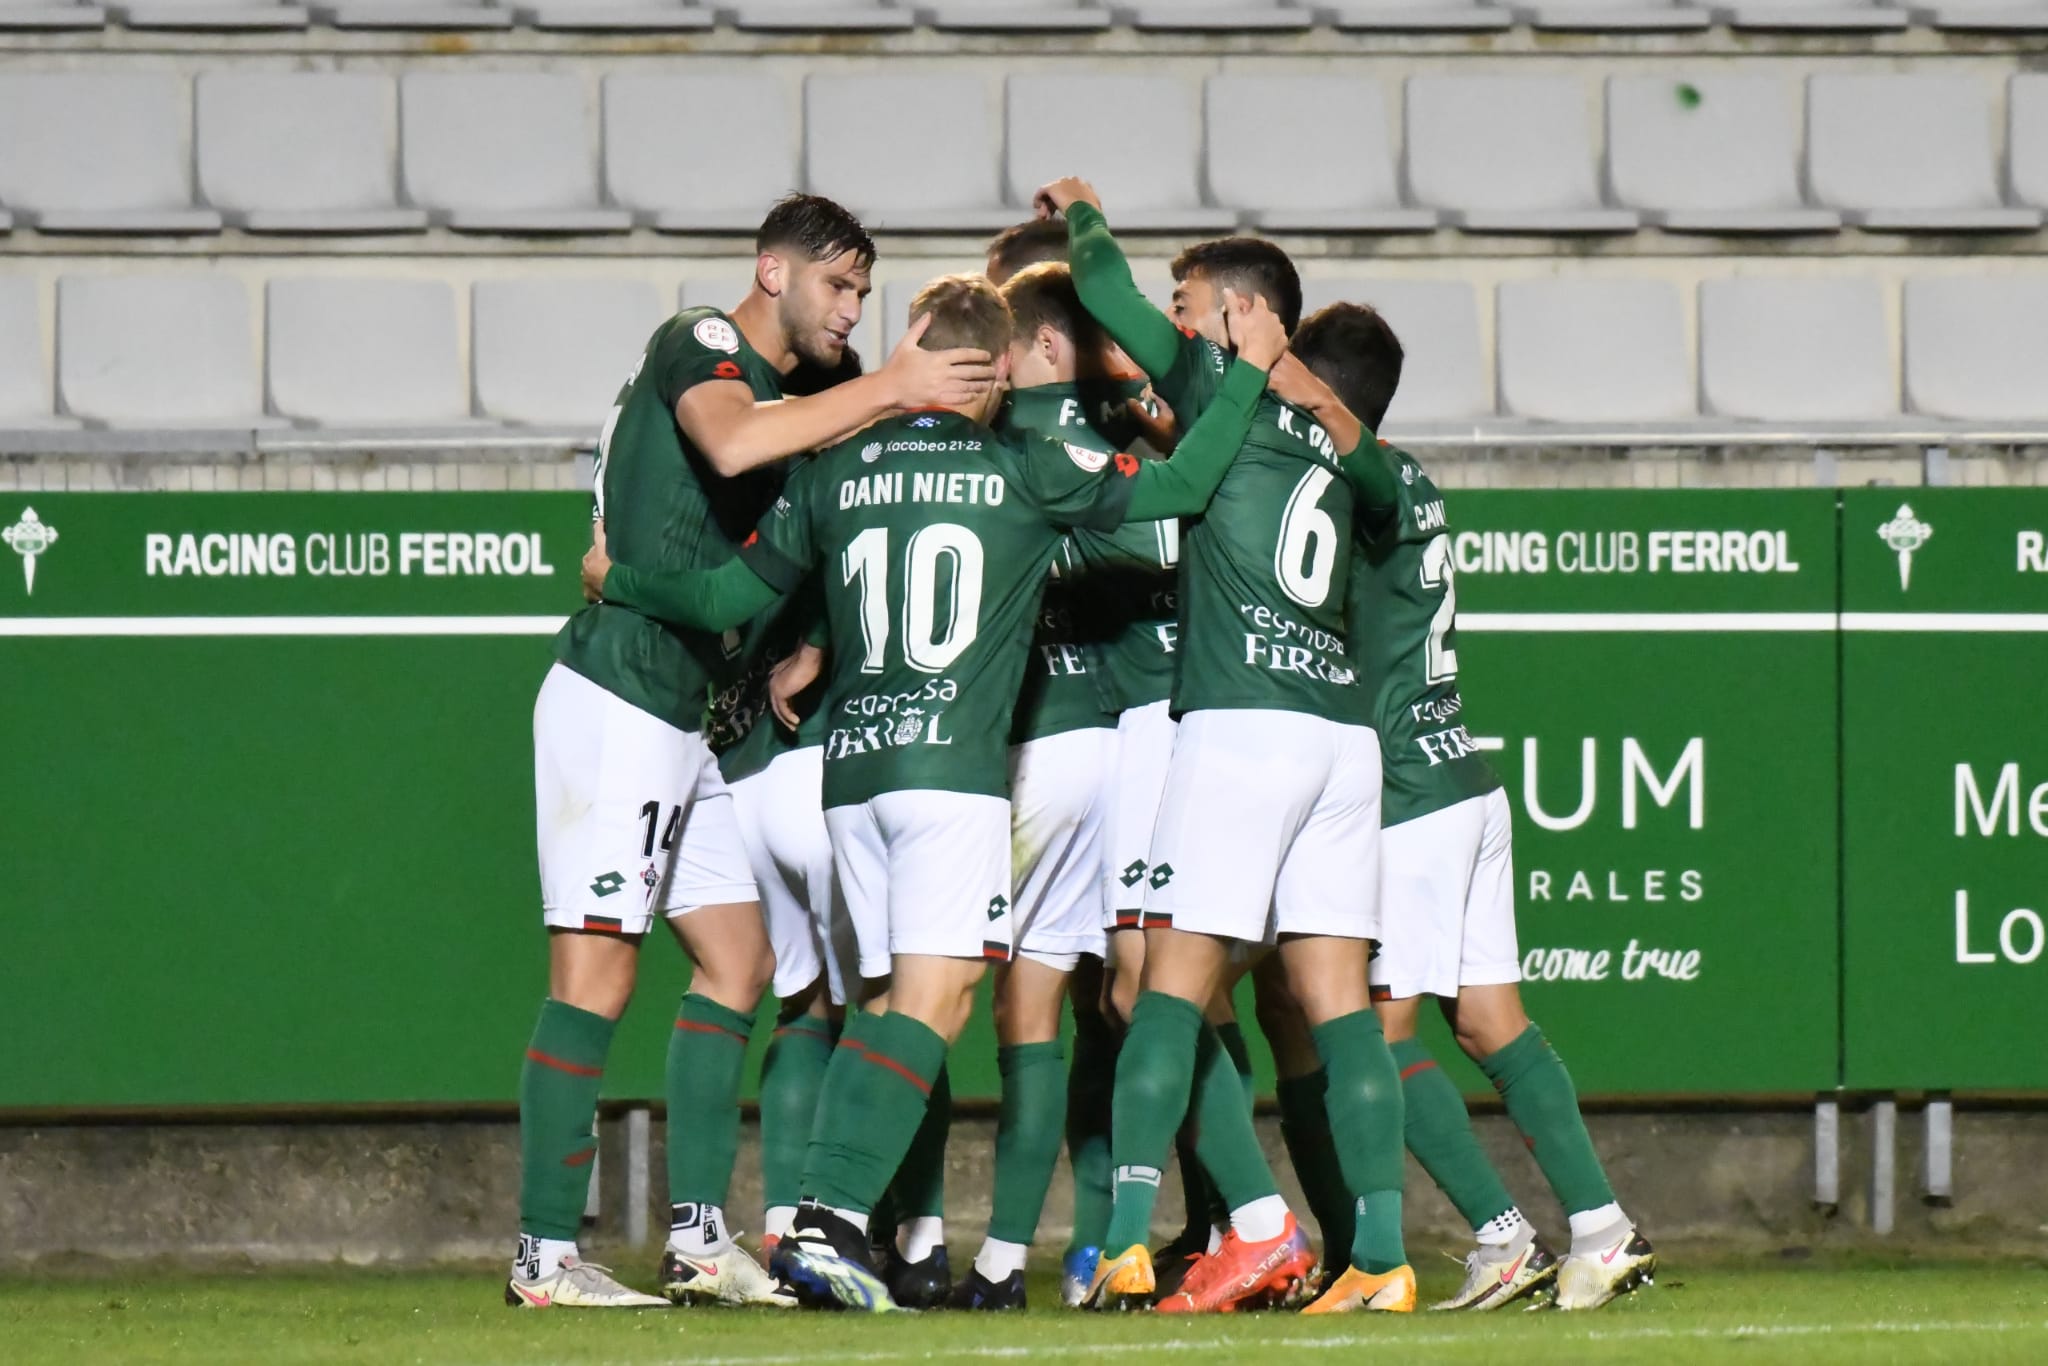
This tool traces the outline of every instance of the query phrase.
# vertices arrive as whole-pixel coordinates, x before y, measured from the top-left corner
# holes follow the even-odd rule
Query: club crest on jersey
[[[912,419],[909,425],[916,428],[930,428],[938,425],[939,420],[935,415],[925,414]]]
[[[1089,449],[1070,443],[1062,443],[1071,460],[1081,469],[1089,473],[1095,473],[1104,469],[1108,464],[1110,457],[1108,453]]]
[[[691,335],[701,344],[709,349],[735,354],[739,346],[739,337],[735,328],[723,318],[713,316],[704,318],[695,324]]]
[[[893,743],[900,746],[913,743],[918,739],[924,724],[925,712],[920,709],[912,708],[902,713],[896,721],[892,737]]]

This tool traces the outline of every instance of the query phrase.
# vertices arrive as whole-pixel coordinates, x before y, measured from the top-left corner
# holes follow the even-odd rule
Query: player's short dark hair
[[[861,266],[872,266],[877,254],[872,238],[857,217],[836,202],[818,195],[792,193],[775,202],[758,230],[755,243],[757,253],[792,248],[801,249],[812,261],[828,261],[846,252],[854,252]]]
[[[1390,325],[1373,307],[1361,303],[1337,302],[1315,312],[1295,329],[1289,346],[1295,356],[1332,389],[1342,403],[1370,430],[1378,431],[1396,391],[1404,360],[1404,350]]]
[[[841,361],[835,366],[825,367],[806,359],[799,359],[798,365],[782,380],[781,391],[787,397],[802,397],[815,394],[862,375],[864,371],[863,362],[855,349],[850,345],[843,348]]]
[[[1172,277],[1177,284],[1197,275],[1219,289],[1228,287],[1239,294],[1262,296],[1286,329],[1290,334],[1301,318],[1302,296],[1298,272],[1286,252],[1270,241],[1253,237],[1233,236],[1199,243],[1182,251],[1171,263]]]
[[[987,248],[987,275],[1000,286],[1027,267],[1044,262],[1065,262],[1068,258],[1068,231],[1064,221],[1033,219],[1007,228],[992,239]]]
[[[1009,277],[1001,287],[1001,295],[1010,310],[1015,338],[1034,337],[1040,327],[1049,327],[1082,348],[1099,345],[1102,335],[1100,326],[1082,304],[1068,265],[1063,261],[1049,261],[1031,265]]]
[[[925,285],[911,302],[910,322],[930,313],[932,321],[918,342],[922,349],[977,348],[997,357],[1009,347],[1013,332],[1013,321],[1002,295],[985,275],[964,273],[938,277]]]

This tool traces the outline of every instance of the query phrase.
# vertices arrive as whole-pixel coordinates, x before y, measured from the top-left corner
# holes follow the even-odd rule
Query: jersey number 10
[[[937,674],[951,665],[976,639],[983,584],[984,550],[975,532],[956,523],[935,523],[911,533],[904,554],[901,635],[905,663],[921,672]],[[889,529],[870,526],[849,543],[842,557],[842,583],[859,585],[864,673],[882,673],[891,627]],[[941,568],[950,570],[949,589],[941,602]]]

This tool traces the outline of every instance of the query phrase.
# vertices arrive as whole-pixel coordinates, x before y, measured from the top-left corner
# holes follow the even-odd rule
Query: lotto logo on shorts
[[[597,877],[590,885],[590,889],[598,898],[607,897],[621,891],[625,884],[625,878],[615,870]]]
[[[991,899],[987,908],[987,919],[992,922],[1001,918],[1006,912],[1010,904],[1006,897],[999,894]]]
[[[1163,863],[1153,868],[1149,880],[1149,885],[1154,889],[1161,889],[1171,881],[1175,871],[1169,863]]]
[[[1148,865],[1142,860],[1134,860],[1121,871],[1120,883],[1127,888],[1134,888],[1145,879]]]

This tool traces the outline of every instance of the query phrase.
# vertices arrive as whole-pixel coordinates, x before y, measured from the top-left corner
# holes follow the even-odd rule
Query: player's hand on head
[[[604,580],[612,564],[607,552],[603,523],[599,520],[594,527],[593,543],[583,558],[581,568],[582,587],[587,601],[595,603],[601,599]]]
[[[1065,177],[1050,181],[1034,194],[1033,204],[1037,217],[1045,219],[1064,214],[1074,202],[1086,203],[1100,211],[1102,206],[1099,197],[1091,184],[1080,177]]]
[[[995,360],[987,352],[972,348],[957,348],[935,351],[924,350],[917,344],[930,324],[930,313],[916,318],[889,358],[884,370],[893,383],[895,405],[900,408],[939,407],[959,407],[977,403],[987,395],[996,378]]]
[[[822,671],[824,652],[819,646],[806,642],[799,645],[796,650],[773,667],[769,676],[768,688],[771,710],[784,725],[794,731],[802,719],[793,706],[794,698],[814,683]]]
[[[1228,336],[1239,357],[1260,369],[1270,371],[1287,349],[1288,337],[1279,319],[1262,296],[1242,294],[1227,288],[1223,292],[1223,312]]]
[[[1181,435],[1174,412],[1149,386],[1143,396],[1125,399],[1125,405],[1131,421],[1146,444],[1161,454],[1171,454]]]

